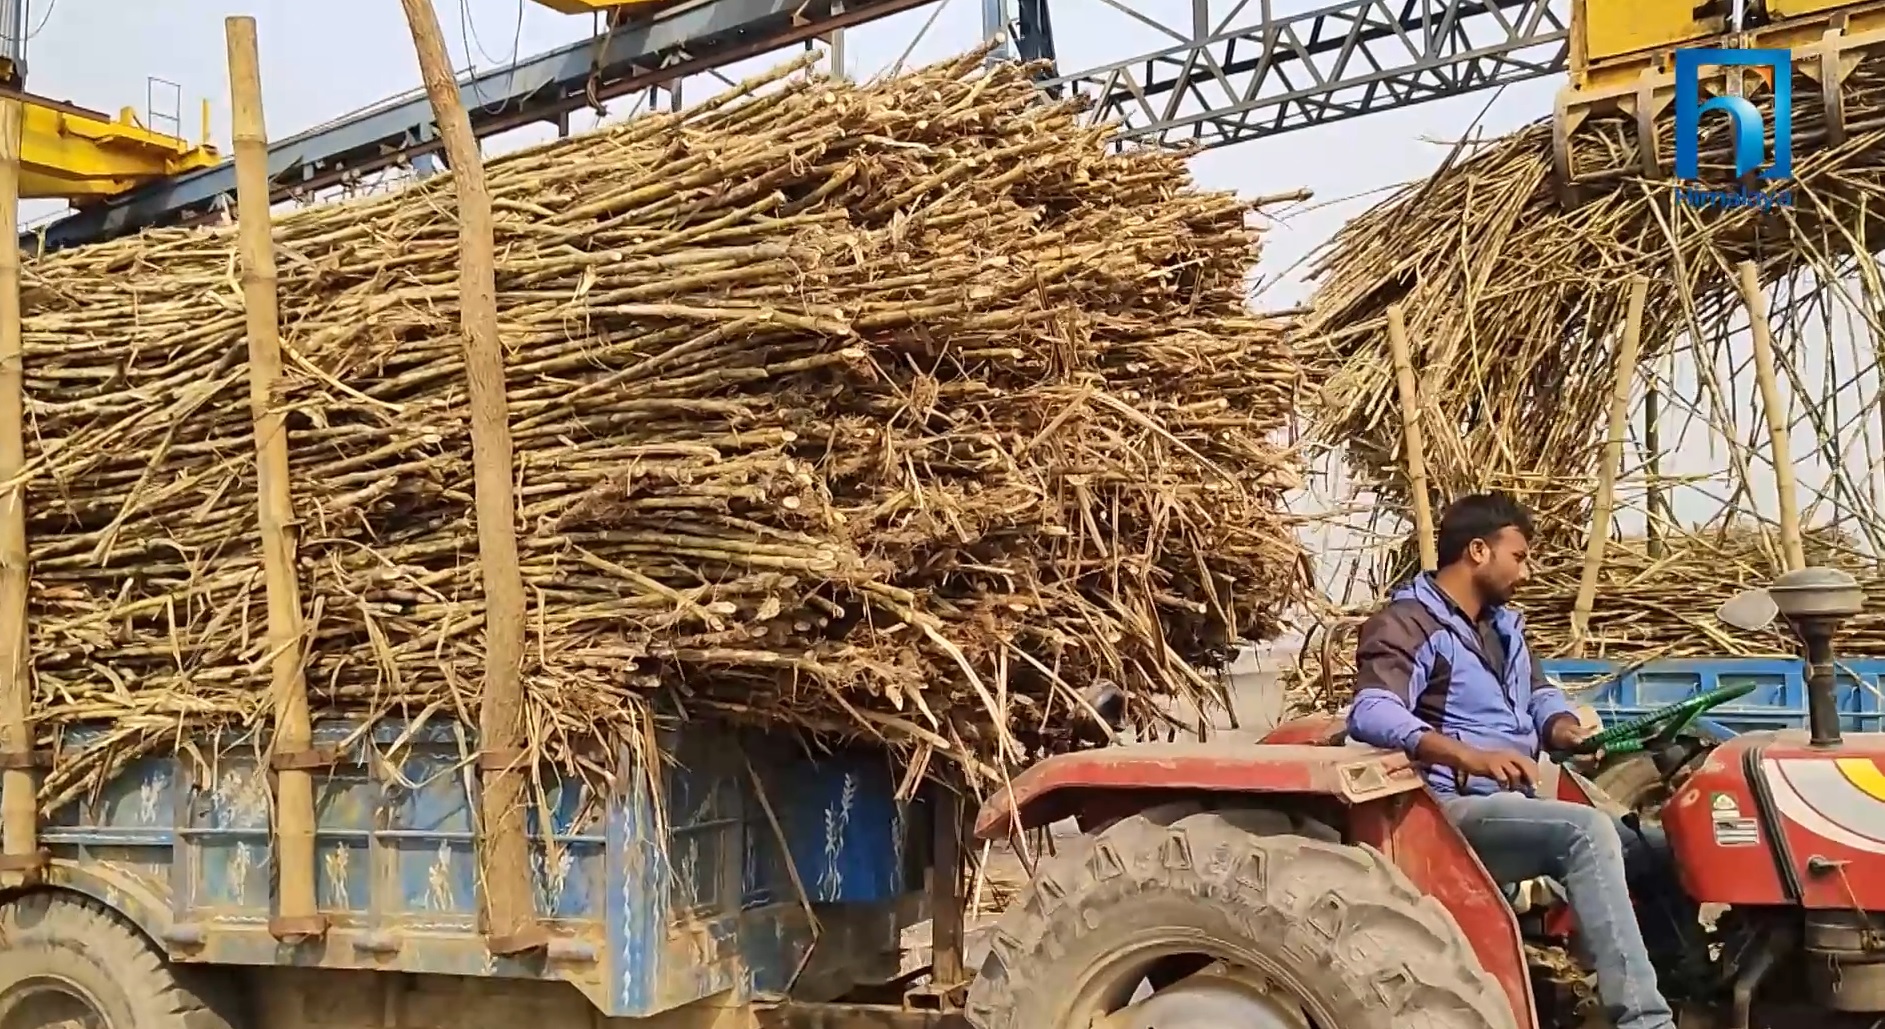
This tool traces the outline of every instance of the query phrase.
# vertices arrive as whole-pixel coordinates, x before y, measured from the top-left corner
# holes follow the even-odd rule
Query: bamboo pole
[[[20,287],[21,261],[17,232],[23,111],[19,100],[0,99],[0,237],[0,353],[0,763],[0,870],[32,876],[44,864],[37,844],[37,792],[31,712],[32,680],[27,627],[30,577],[24,501],[23,352]]]
[[[1738,266],[1740,292],[1749,317],[1754,346],[1755,371],[1771,445],[1778,500],[1782,550],[1787,571],[1805,567],[1802,531],[1798,507],[1797,488],[1791,456],[1789,429],[1778,386],[1772,336],[1756,265],[1751,261],[1743,261]]]
[[[1386,316],[1401,409],[1407,468],[1421,563],[1424,571],[1436,570],[1438,564],[1434,522],[1428,488],[1423,435],[1419,421],[1418,393],[1402,308],[1398,304],[1387,307]]]
[[[515,531],[512,448],[495,295],[493,220],[481,155],[464,106],[431,0],[401,0],[456,191],[459,226],[459,289],[467,371],[474,470],[475,516],[485,604],[484,628],[486,656],[479,729],[481,914],[488,949],[497,954],[521,953],[548,942],[535,914],[526,833],[523,703],[521,680],[526,612]]]
[[[1647,295],[1648,281],[1638,276],[1631,284],[1623,330],[1618,345],[1613,391],[1609,408],[1606,438],[1580,581],[1571,616],[1573,656],[1583,657],[1586,629],[1593,610],[1595,595],[1615,507],[1615,487],[1620,473],[1627,434],[1630,396],[1639,359],[1641,327]]]
[[[316,900],[314,805],[312,729],[302,657],[303,619],[296,565],[296,524],[290,492],[287,422],[275,395],[283,372],[278,320],[277,272],[272,242],[267,140],[263,112],[256,25],[253,17],[237,16],[225,20],[231,95],[240,269],[248,344],[250,401],[257,461],[257,507],[264,562],[274,730],[270,759],[276,773],[275,856],[278,863],[278,908],[269,928],[278,939],[318,937],[327,929]]]
[[[1645,462],[1645,475],[1648,485],[1646,510],[1648,514],[1646,529],[1648,556],[1659,559],[1666,555],[1665,536],[1670,515],[1666,486],[1661,480],[1661,415],[1660,392],[1653,377],[1647,383],[1644,402],[1643,447]]]

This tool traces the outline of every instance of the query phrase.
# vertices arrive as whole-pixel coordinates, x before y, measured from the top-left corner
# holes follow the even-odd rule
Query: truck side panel
[[[814,760],[777,740],[691,732],[667,740],[679,762],[661,767],[653,792],[634,755],[621,756],[618,793],[592,799],[584,783],[544,779],[531,812],[537,908],[557,938],[546,954],[501,959],[486,952],[477,928],[473,817],[475,743],[450,722],[417,726],[385,721],[368,733],[344,722],[317,726],[316,742],[344,755],[330,773],[317,776],[317,900],[334,925],[325,939],[297,946],[280,945],[267,931],[273,896],[267,767],[249,741],[200,742],[176,755],[144,757],[53,814],[41,835],[55,857],[50,882],[97,897],[141,927],[173,960],[228,965],[380,970],[571,982],[605,1015],[644,1016],[732,990],[735,997],[780,990],[799,974],[812,938],[807,905],[820,914],[819,966],[841,957],[863,969],[882,964],[894,976],[898,921],[912,917],[905,827],[927,824],[894,801],[891,767],[880,755],[843,755]]]

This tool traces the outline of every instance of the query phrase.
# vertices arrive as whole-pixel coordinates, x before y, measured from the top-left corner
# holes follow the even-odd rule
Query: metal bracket
[[[297,752],[278,752],[270,755],[269,766],[272,771],[309,771],[330,769],[342,760],[338,747],[324,746]]]
[[[13,751],[9,752],[0,752],[0,770],[17,771],[23,770],[32,771],[50,767],[52,763],[52,756],[50,751]]]
[[[534,951],[546,949],[551,941],[548,933],[539,925],[532,924],[515,933],[500,935],[486,935],[486,949],[497,956],[513,956]]]
[[[1638,79],[1632,103],[1642,173],[1648,180],[1655,181],[1665,178],[1666,170],[1661,160],[1657,132],[1657,120],[1674,100],[1673,92],[1667,89],[1659,91],[1658,87],[1672,84],[1673,77],[1659,73],[1653,66],[1644,68]]]
[[[526,766],[528,752],[520,748],[494,749],[481,750],[477,757],[477,769],[482,772],[506,772]]]
[[[35,884],[41,881],[45,870],[50,865],[51,855],[49,851],[43,848],[32,853],[8,855],[0,853],[0,875],[21,874],[26,884]]]
[[[330,923],[324,915],[317,914],[310,916],[271,918],[268,924],[269,933],[277,940],[283,942],[304,942],[321,939],[325,936]]]

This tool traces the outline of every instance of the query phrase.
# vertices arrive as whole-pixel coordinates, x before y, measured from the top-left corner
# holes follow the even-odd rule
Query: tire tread
[[[88,960],[105,969],[129,1010],[140,1013],[132,1026],[111,1025],[108,1029],[232,1029],[226,1002],[212,987],[213,976],[202,970],[175,967],[136,929],[108,907],[89,897],[61,891],[42,891],[22,896],[0,906],[0,989],[8,985],[7,949],[45,949],[48,962]]]
[[[994,928],[990,951],[970,989],[967,1015],[976,1029],[1061,1029],[1045,1011],[1054,988],[1063,992],[1082,975],[1079,954],[1103,953],[1109,945],[1101,926],[1119,926],[1151,902],[1177,917],[1222,928],[1228,907],[1243,939],[1227,942],[1262,954],[1288,971],[1338,1017],[1339,1029],[1515,1029],[1510,1007],[1496,981],[1482,971],[1465,936],[1443,906],[1423,894],[1395,867],[1370,848],[1340,844],[1330,828],[1277,810],[1252,809],[1187,812],[1176,818],[1134,816],[1120,820],[1095,835],[1068,841],[1057,857],[1046,861]],[[1281,931],[1256,931],[1258,923]]]

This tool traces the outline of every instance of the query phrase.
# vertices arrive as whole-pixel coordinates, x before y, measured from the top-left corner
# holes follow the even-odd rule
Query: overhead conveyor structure
[[[194,142],[146,127],[128,107],[115,117],[60,101],[1,89],[0,95],[21,100],[22,126],[20,196],[27,199],[66,199],[79,206],[120,194],[152,181],[160,181],[220,163],[219,153],[205,142]]]
[[[1046,82],[1054,93],[1079,92],[1095,98],[1094,117],[1120,120],[1124,139],[1223,145],[1563,70],[1566,29],[1544,0],[1353,0],[1306,13],[1260,18],[1255,27],[1214,30],[1208,0],[1195,0],[1189,28],[1157,27],[1178,42],[1167,49]],[[574,110],[933,2],[929,0],[698,0],[666,6],[628,5],[607,33],[460,82],[476,131],[482,137],[536,122],[558,122]],[[415,94],[273,144],[269,170],[279,200],[304,195],[438,150],[428,102]],[[162,180],[72,214],[22,239],[32,251],[78,245],[203,216],[234,194],[234,168],[227,163]],[[984,21],[1012,41],[1011,57],[1052,60],[1055,52],[1047,0],[985,0]],[[1244,3],[1217,23],[1233,24]]]
[[[460,88],[476,134],[483,137],[535,123],[560,121],[576,110],[915,7],[930,0],[696,0],[625,18],[600,35],[461,81]],[[278,201],[336,185],[440,150],[430,105],[424,94],[414,94],[272,144],[268,168]],[[225,161],[211,168],[170,178],[67,216],[21,238],[29,252],[95,242],[213,212],[235,192],[234,164]]]
[[[1134,12],[1149,31],[1175,41],[1160,50],[1063,76],[1055,84],[1093,100],[1092,119],[1119,124],[1119,140],[1172,145],[1223,146],[1531,79],[1562,75],[1568,67],[1569,19],[1553,10],[1552,0],[1354,0],[1293,14],[1252,16],[1250,0],[1228,3],[1193,0],[1188,23],[1174,24]]]

